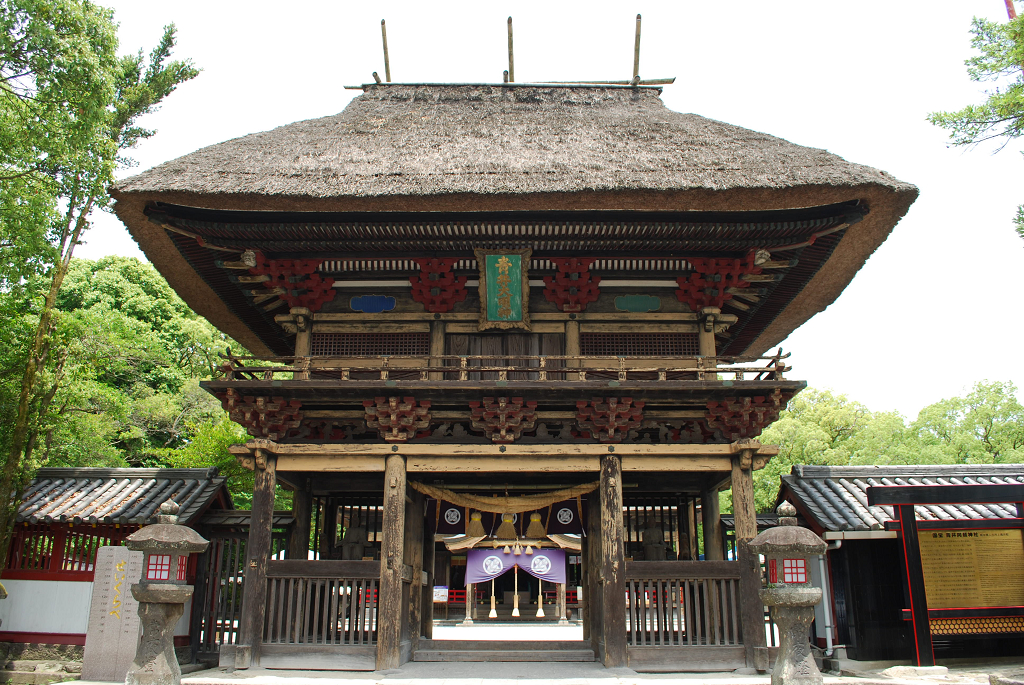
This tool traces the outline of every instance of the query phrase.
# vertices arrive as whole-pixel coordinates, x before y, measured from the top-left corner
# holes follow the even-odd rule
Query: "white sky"
[[[499,82],[506,67],[506,16],[514,16],[517,81],[624,79],[631,77],[635,13],[643,13],[641,77],[678,77],[662,94],[666,105],[837,153],[848,160],[880,168],[920,187],[922,196],[841,297],[782,343],[793,355],[794,377],[844,393],[876,410],[897,410],[912,418],[927,404],[959,393],[978,380],[1010,380],[1024,387],[1019,348],[1024,332],[1017,296],[1024,244],[1011,229],[1016,205],[1024,201],[1024,162],[1017,144],[993,156],[993,147],[970,150],[948,148],[945,133],[924,121],[928,112],[982,101],[982,86],[968,81],[963,61],[971,54],[968,30],[973,15],[1006,20],[1003,0],[837,2],[781,0],[773,2],[445,2],[177,1],[99,0],[116,10],[123,50],[152,49],[165,23],[176,22],[180,40],[175,56],[191,58],[204,73],[171,96],[164,107],[144,123],[160,132],[134,152],[141,170],[227,139],[341,111],[356,92],[341,87],[371,81],[373,70],[384,73],[378,21],[387,19],[393,81]],[[123,226],[112,216],[102,215],[77,255],[93,258],[108,254],[143,256]]]

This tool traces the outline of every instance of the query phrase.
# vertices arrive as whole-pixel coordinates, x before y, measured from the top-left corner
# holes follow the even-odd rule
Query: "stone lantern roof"
[[[126,538],[126,545],[129,549],[146,552],[173,552],[184,554],[204,551],[209,543],[194,530],[177,523],[179,506],[169,499],[160,506],[156,524],[145,526]]]
[[[779,518],[779,526],[760,532],[749,544],[749,548],[756,553],[765,555],[782,554],[792,554],[808,556],[823,554],[827,548],[827,543],[811,531],[807,529],[796,525],[796,511],[792,504],[785,502],[778,507]]]

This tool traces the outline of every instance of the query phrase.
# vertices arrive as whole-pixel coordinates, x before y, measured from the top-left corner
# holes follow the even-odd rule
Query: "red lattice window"
[[[335,356],[344,357],[393,355],[398,356],[424,356],[429,354],[429,333],[312,333],[311,338],[311,356]]]
[[[784,583],[807,583],[806,566],[806,561],[803,559],[783,559],[783,565]]]
[[[168,580],[170,575],[171,555],[149,555],[146,576],[146,580]]]
[[[699,354],[699,345],[697,333],[582,333],[580,339],[582,356],[637,356],[668,357],[694,356]]]
[[[189,559],[189,555],[183,555],[178,557],[178,565],[176,577],[178,581],[185,581],[187,572],[187,566]]]
[[[770,584],[774,584],[778,582],[777,577],[777,567],[775,558],[768,561],[768,581]]]

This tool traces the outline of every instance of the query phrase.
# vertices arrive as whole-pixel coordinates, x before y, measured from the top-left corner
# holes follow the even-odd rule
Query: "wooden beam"
[[[313,332],[320,333],[395,333],[430,332],[430,322],[365,322],[326,323],[314,322],[313,327]]]
[[[229,450],[236,455],[250,455],[258,448],[280,456],[386,456],[399,453],[404,456],[502,456],[506,459],[524,456],[602,456],[609,453],[624,456],[648,457],[721,456],[730,457],[745,449],[757,449],[756,457],[770,457],[778,454],[780,448],[775,445],[762,445],[758,443],[703,444],[617,444],[581,443],[539,444],[449,444],[413,442],[405,443],[376,443],[284,444],[266,440],[251,440],[243,446],[234,444]]]
[[[479,313],[455,312],[448,312],[437,314],[420,311],[393,311],[386,314],[374,315],[352,312],[320,312],[313,315],[313,320],[320,323],[363,322],[378,321],[385,316],[390,322],[405,321],[435,321],[476,323],[479,319]],[[531,312],[531,321],[558,322],[573,320],[581,322],[610,321],[620,321],[628,319],[635,319],[656,322],[697,322],[700,316],[691,312],[655,312],[639,314],[616,311],[596,312],[571,313],[555,312]],[[723,314],[721,320],[725,323],[736,323],[737,319],[735,315]]]
[[[923,505],[1013,503],[1024,501],[1024,484],[972,484],[966,485],[877,486],[867,488],[868,505],[897,505],[912,504]]]
[[[633,320],[629,321],[601,323],[580,323],[580,329],[582,333],[637,333],[638,324],[642,325],[644,333],[676,333],[685,332],[692,333],[697,332],[698,326],[693,323],[663,323]],[[533,331],[537,331],[536,324]]]
[[[376,670],[380,671],[398,668],[401,664],[401,639],[405,613],[402,602],[403,583],[402,578],[402,568],[404,564],[404,547],[406,480],[405,459],[402,455],[392,454],[387,457],[385,468],[379,596],[377,631],[378,636]]]

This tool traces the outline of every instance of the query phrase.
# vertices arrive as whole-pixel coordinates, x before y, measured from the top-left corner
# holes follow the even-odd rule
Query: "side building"
[[[914,201],[916,189],[882,172],[773,137],[665,108],[658,87],[573,86],[368,84],[342,113],[211,146],[123,181],[112,191],[118,213],[151,261],[189,305],[248,349],[225,358],[222,377],[204,384],[253,438],[234,452],[256,475],[241,621],[228,663],[238,667],[314,663],[323,668],[392,668],[409,659],[441,658],[431,635],[431,589],[440,575],[477,596],[455,565],[479,549],[569,548],[583,593],[584,651],[610,667],[708,670],[767,665],[758,572],[744,544],[757,533],[751,475],[778,451],[756,440],[805,382],[791,379],[788,355],[765,353],[835,299]],[[285,560],[270,560],[271,507],[277,483],[294,492],[296,529],[309,532],[315,552],[298,543]],[[725,560],[719,523],[718,490],[732,487],[737,558]],[[704,562],[697,559],[695,503],[701,501]],[[311,593],[309,603],[285,601],[297,586]],[[562,510],[577,529],[557,529]]]

